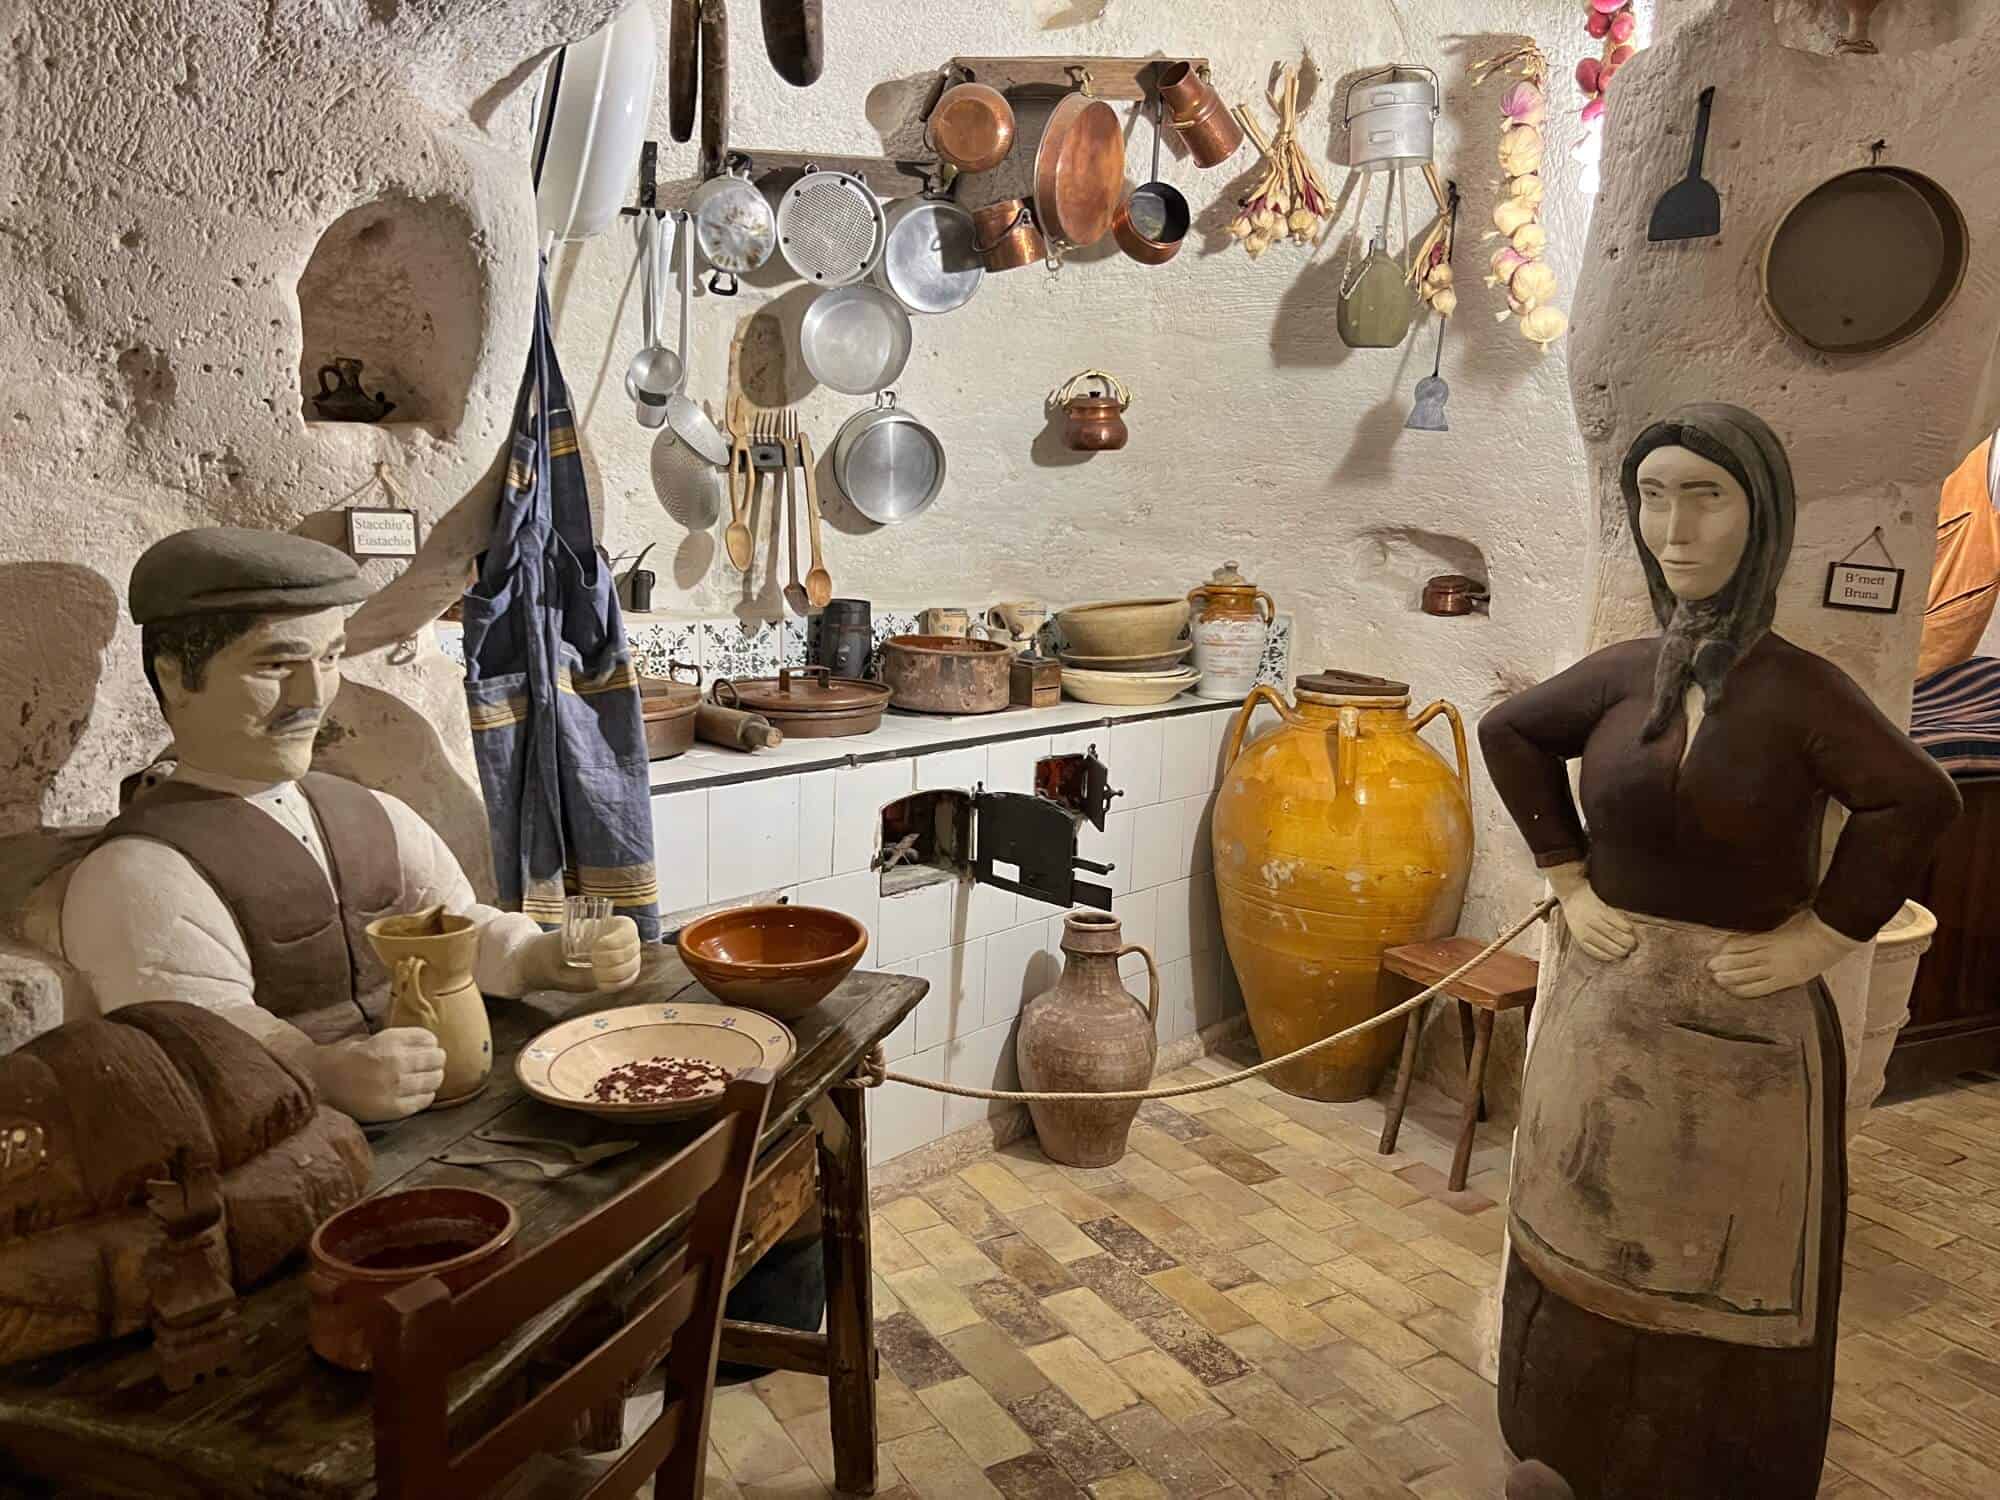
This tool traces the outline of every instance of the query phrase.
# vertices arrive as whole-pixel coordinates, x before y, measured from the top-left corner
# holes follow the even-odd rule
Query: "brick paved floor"
[[[900,1500],[1250,1496],[1395,1500],[1498,1496],[1500,1461],[1491,1372],[1479,1367],[1502,1233],[1505,1138],[1482,1139],[1467,1193],[1445,1190],[1453,1118],[1441,1097],[1414,1103],[1398,1155],[1377,1156],[1380,1104],[1320,1105],[1255,1083],[1144,1108],[1126,1156],[1114,1169],[1058,1169],[1025,1141],[881,1207],[875,1219],[884,1495]],[[2000,1494],[2000,1079],[1965,1082],[1877,1110],[1854,1148],[1839,1386],[1824,1496],[1991,1500]],[[820,1500],[832,1478],[823,1382],[785,1374],[718,1393],[708,1491],[715,1500]]]

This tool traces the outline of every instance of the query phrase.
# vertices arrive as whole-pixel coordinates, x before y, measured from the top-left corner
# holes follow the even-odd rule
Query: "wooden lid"
[[[1334,700],[1339,702],[1384,704],[1395,702],[1408,704],[1409,684],[1375,676],[1327,669],[1319,673],[1298,677],[1295,686],[1300,696],[1320,701]]]

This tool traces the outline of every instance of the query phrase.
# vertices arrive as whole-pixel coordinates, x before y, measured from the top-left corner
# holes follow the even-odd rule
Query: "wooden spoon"
[[[752,564],[754,552],[753,539],[744,518],[744,512],[753,490],[755,478],[750,459],[748,425],[741,392],[731,396],[729,415],[732,449],[729,477],[729,495],[731,506],[731,519],[725,531],[725,549],[731,565],[739,572],[747,572]]]
[[[824,608],[834,595],[831,577],[823,562],[819,505],[817,500],[814,458],[809,438],[800,430],[795,433],[798,462],[804,474],[812,565],[805,577],[805,589],[809,601],[815,608]]]

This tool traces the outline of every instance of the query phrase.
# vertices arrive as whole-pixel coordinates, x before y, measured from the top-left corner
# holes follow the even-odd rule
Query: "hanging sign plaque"
[[[1899,609],[1905,570],[1895,565],[1879,526],[1844,558],[1829,565],[1824,604],[1829,608],[1893,614]],[[1852,557],[1872,542],[1882,551],[1884,563],[1879,565],[1853,562]]]

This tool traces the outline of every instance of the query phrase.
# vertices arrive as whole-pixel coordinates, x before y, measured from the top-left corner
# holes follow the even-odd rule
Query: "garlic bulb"
[[[1546,305],[1536,308],[1524,315],[1519,322],[1522,335],[1545,349],[1552,342],[1562,337],[1567,330],[1569,322],[1567,315],[1560,308]]]
[[[1555,295],[1558,287],[1558,278],[1553,268],[1541,261],[1529,261],[1517,268],[1508,284],[1511,295],[1531,305],[1546,302]]]
[[[1453,281],[1453,272],[1449,264],[1441,262],[1430,268],[1426,276],[1426,280],[1430,286],[1441,289],[1451,286]]]
[[[1543,155],[1543,142],[1540,130],[1534,126],[1525,124],[1512,124],[1503,131],[1499,145],[1499,161],[1504,171],[1513,176],[1537,171]]]
[[[1535,219],[1535,209],[1515,198],[1502,198],[1495,203],[1492,213],[1492,220],[1501,235],[1511,237],[1521,226]]]
[[[1525,173],[1512,177],[1507,184],[1507,190],[1515,200],[1536,206],[1543,200],[1544,190],[1542,180],[1538,173]]]
[[[1430,305],[1442,317],[1450,317],[1455,311],[1457,304],[1457,295],[1449,286],[1439,287],[1430,300]]]
[[[1532,259],[1542,254],[1547,242],[1547,232],[1539,222],[1530,221],[1521,225],[1510,238],[1511,247],[1525,258]]]
[[[1488,285],[1510,280],[1515,271],[1528,259],[1518,251],[1509,246],[1494,252],[1489,263],[1491,274],[1488,279]]]

